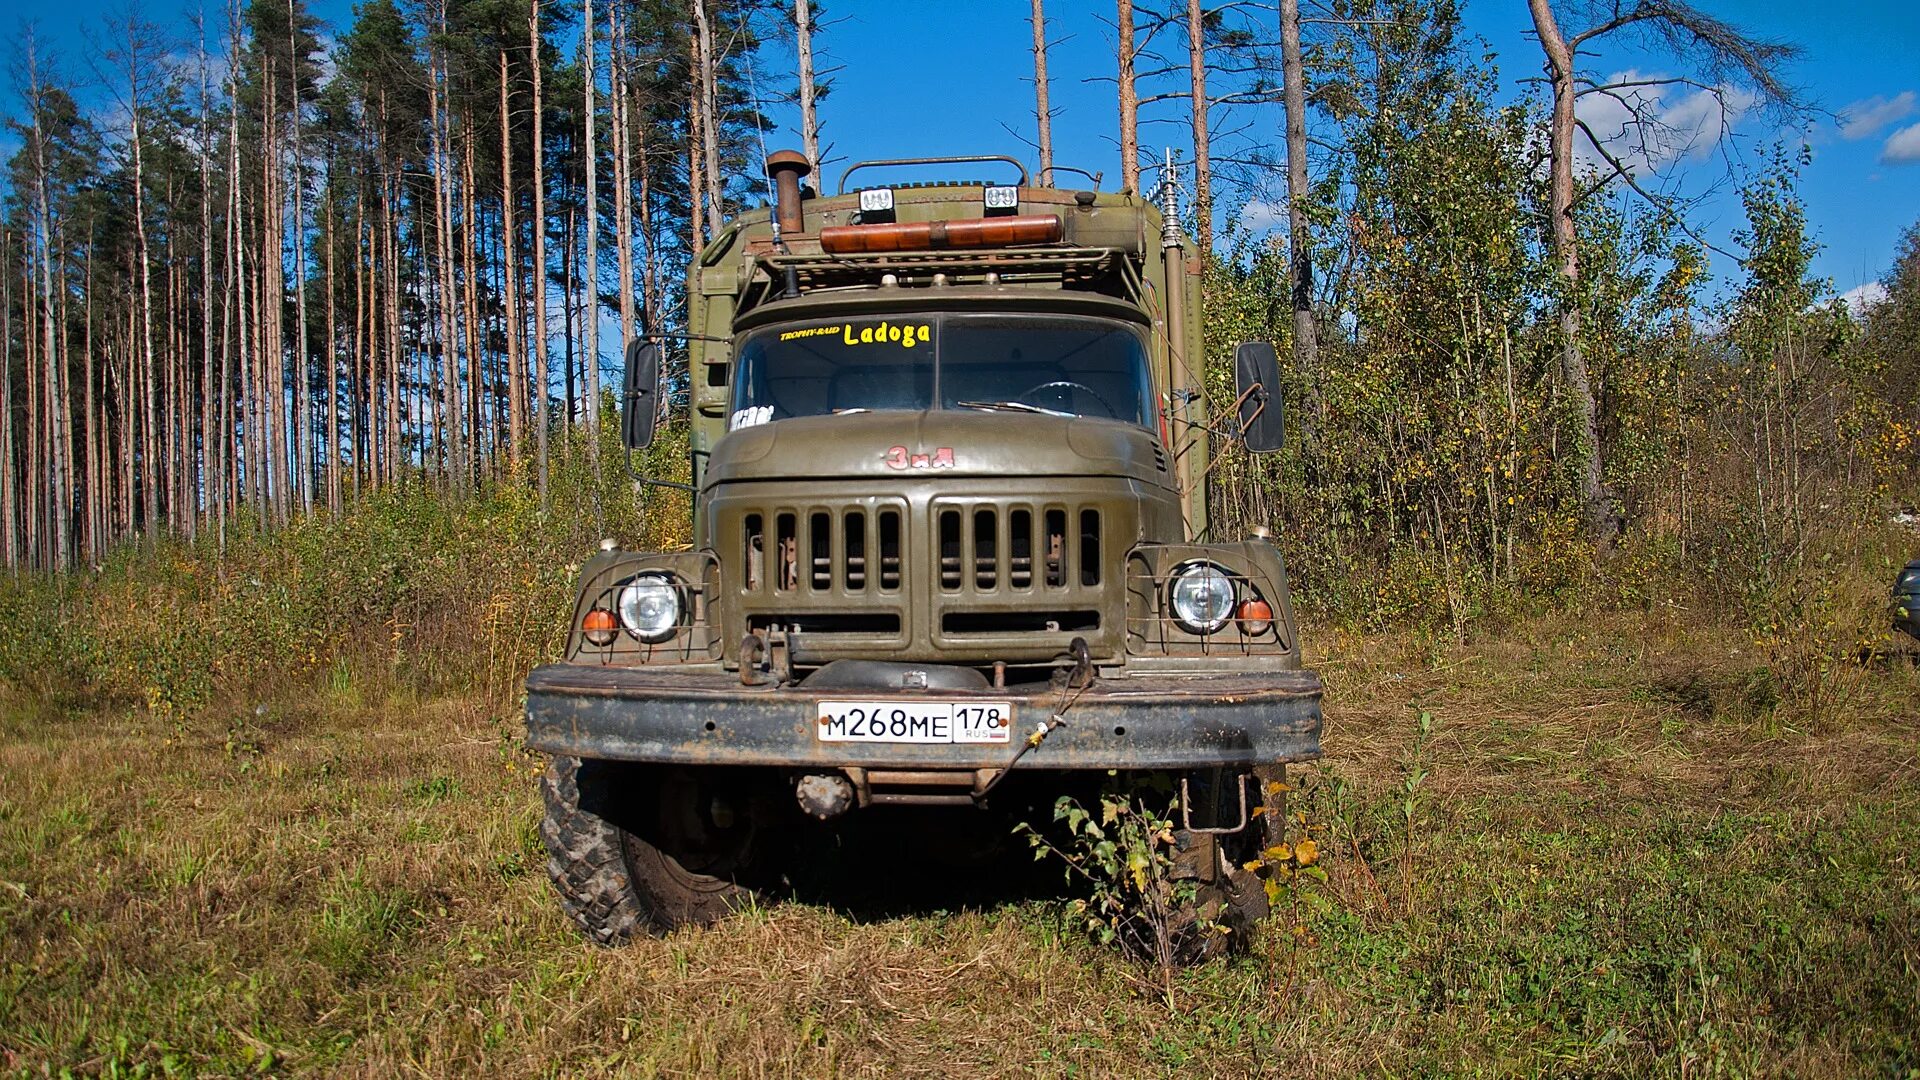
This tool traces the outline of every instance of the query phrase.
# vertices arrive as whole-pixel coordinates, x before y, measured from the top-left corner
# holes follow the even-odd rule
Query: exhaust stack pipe
[[[783,150],[772,153],[766,160],[766,172],[776,185],[775,220],[782,237],[804,233],[804,218],[801,205],[800,180],[811,173],[812,168],[806,157],[798,151]]]

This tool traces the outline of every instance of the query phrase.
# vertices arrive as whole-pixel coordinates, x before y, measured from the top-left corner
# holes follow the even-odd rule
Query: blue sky
[[[1802,135],[1778,131],[1754,111],[1738,115],[1730,126],[1736,161],[1755,162],[1759,148],[1778,138],[1807,139],[1814,151],[1801,188],[1822,249],[1814,268],[1844,294],[1884,274],[1901,230],[1920,219],[1920,5],[1908,0],[1860,0],[1841,11],[1823,4],[1698,0],[1708,11],[1763,36],[1793,41],[1806,51],[1788,76],[1812,100],[1833,114]],[[830,189],[845,166],[858,159],[946,154],[1007,153],[1031,160],[1032,112],[1029,0],[828,0],[827,23],[816,44],[821,68],[833,67],[834,91],[820,106],[829,160],[823,180]],[[1110,74],[1113,64],[1112,2],[1047,0],[1056,162],[1105,173],[1107,186],[1117,185],[1118,158],[1112,84],[1089,80]],[[1466,27],[1493,49],[1507,94],[1527,93],[1517,80],[1536,74],[1540,62],[1524,0],[1466,0]],[[9,14],[37,21],[42,37],[60,52],[70,75],[86,75],[84,28],[112,10],[118,0],[14,0]],[[1727,170],[1719,155],[1675,151],[1659,164],[1665,181],[1692,192],[1709,191]],[[1142,144],[1185,150],[1187,130],[1182,102],[1148,107]],[[1699,207],[1695,223],[1709,238],[1723,243],[1740,222],[1738,199],[1724,184]],[[1703,121],[1702,142],[1709,144],[1718,113],[1674,92],[1656,104],[1681,127]],[[1665,58],[1616,53],[1595,60],[1597,73],[1679,74]],[[1222,121],[1221,127],[1249,124],[1248,139],[1277,140],[1279,111],[1265,108]],[[776,109],[768,146],[798,145],[791,111]],[[350,15],[349,0],[313,0],[316,11],[340,27]],[[145,0],[148,18],[162,18],[167,0]],[[1257,223],[1270,216],[1250,191],[1255,204],[1246,219]],[[1718,259],[1722,274],[1736,268]]]
[[[1823,108],[1856,121],[1821,120],[1806,137],[1814,149],[1801,190],[1823,249],[1814,268],[1842,293],[1884,275],[1902,229],[1920,220],[1920,5],[1908,0],[1859,0],[1842,19],[1824,4],[1700,1],[1707,10],[1756,34],[1798,42],[1806,52],[1790,73],[1791,81]],[[1033,132],[1029,11],[1026,0],[958,4],[920,0],[880,3],[839,0],[819,44],[830,62],[841,66],[832,96],[822,105],[822,123],[834,154],[850,159],[944,153],[1003,152],[1032,156],[1014,134],[1030,139]],[[1047,0],[1056,161],[1118,176],[1117,123],[1112,84],[1085,81],[1111,72],[1113,63],[1112,3]],[[1541,63],[1524,0],[1466,0],[1466,29],[1492,47],[1508,94],[1526,93],[1517,80],[1537,74]],[[1699,206],[1696,221],[1703,234],[1725,246],[1741,222],[1738,195],[1726,190]],[[1189,146],[1183,102],[1149,107],[1143,145]],[[1664,168],[1687,191],[1707,191],[1727,170],[1718,156],[1681,157]],[[1736,153],[1749,164],[1761,146],[1785,135],[1751,113],[1731,126]],[[1670,61],[1622,54],[1603,56],[1594,65],[1601,72],[1678,73]],[[1256,125],[1251,136],[1277,140],[1279,112],[1264,108],[1238,118]],[[1888,140],[1902,131],[1913,145],[1904,162],[1886,160]],[[1688,102],[1675,95],[1660,103],[1686,113]],[[1738,269],[1716,259],[1722,273]]]

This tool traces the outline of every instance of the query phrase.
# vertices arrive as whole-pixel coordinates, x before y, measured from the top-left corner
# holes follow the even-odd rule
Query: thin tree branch
[[[1607,182],[1616,177],[1624,181],[1638,194],[1661,213],[1662,217],[1703,247],[1733,260],[1741,266],[1745,266],[1745,258],[1712,243],[1686,222],[1664,197],[1653,194],[1640,184],[1630,168],[1609,150],[1602,143],[1584,121],[1576,117],[1575,125],[1587,138],[1591,146],[1615,171],[1614,177],[1607,178]]]

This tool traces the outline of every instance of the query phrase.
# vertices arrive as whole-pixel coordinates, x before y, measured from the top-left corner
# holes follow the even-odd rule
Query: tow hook
[[[761,665],[767,660],[768,648],[766,640],[757,633],[749,633],[743,637],[739,652],[739,676],[743,686],[750,687],[761,685]]]
[[[783,685],[791,681],[791,656],[787,634],[777,628],[771,628],[765,634],[750,632],[743,637],[740,649],[739,676],[743,686]]]
[[[1089,647],[1084,637],[1074,637],[1070,643],[1069,650],[1074,666],[1068,679],[1068,687],[1077,690],[1083,690],[1091,685],[1094,677],[1094,669]]]
[[[1219,835],[1238,833],[1246,827],[1250,819],[1247,791],[1249,777],[1245,774],[1228,774],[1225,770],[1214,769],[1182,775],[1180,779],[1180,802],[1183,830],[1196,834]],[[1234,812],[1237,797],[1237,818]]]

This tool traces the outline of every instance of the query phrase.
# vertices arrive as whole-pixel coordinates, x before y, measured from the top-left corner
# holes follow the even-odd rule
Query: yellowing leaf
[[[1293,851],[1287,844],[1283,843],[1266,848],[1263,853],[1266,858],[1273,861],[1285,861],[1293,857]]]
[[[1266,794],[1270,795],[1277,794],[1293,790],[1290,784],[1279,781],[1266,783],[1264,790]]]
[[[1309,866],[1318,860],[1317,842],[1309,838],[1301,840],[1296,846],[1295,851],[1296,858],[1302,866]]]

